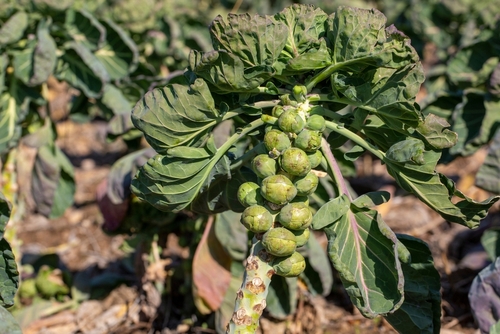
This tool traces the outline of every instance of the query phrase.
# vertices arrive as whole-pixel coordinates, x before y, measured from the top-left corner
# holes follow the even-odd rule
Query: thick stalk
[[[263,247],[260,241],[254,240],[250,255],[247,259],[244,278],[240,289],[238,290],[236,298],[234,312],[228,326],[226,334],[250,334],[255,333],[258,327],[260,317],[266,306],[266,300],[272,275],[274,274],[273,268],[269,264],[270,256]]]

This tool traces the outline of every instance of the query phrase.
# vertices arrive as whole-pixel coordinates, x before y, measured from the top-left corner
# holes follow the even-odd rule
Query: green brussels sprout
[[[30,278],[22,281],[19,288],[18,293],[19,297],[24,298],[32,298],[36,296],[38,291],[37,291],[36,287],[35,280],[34,278]]]
[[[274,220],[272,214],[264,207],[260,205],[252,205],[244,210],[241,216],[241,223],[249,230],[255,233],[263,233],[267,231],[272,227]]]
[[[312,172],[309,172],[307,175],[297,180],[296,180],[294,184],[297,189],[297,194],[300,196],[308,196],[314,193],[317,188],[319,181],[318,177]]]
[[[242,184],[238,187],[237,197],[239,201],[242,205],[246,207],[257,204],[262,204],[263,200],[262,196],[259,191],[260,187],[259,185],[253,182],[246,182]]]
[[[261,241],[263,246],[267,252],[275,256],[286,256],[290,255],[295,252],[296,246],[296,237],[292,232],[285,228],[281,227],[271,229],[264,234]]]
[[[294,146],[303,150],[306,152],[316,152],[321,145],[321,141],[322,137],[321,132],[312,130],[304,129],[296,137],[294,142]]]
[[[281,210],[276,219],[285,227],[291,230],[301,230],[305,229],[311,225],[312,219],[312,213],[308,205],[302,202],[293,202],[284,206]]]
[[[307,155],[302,149],[292,147],[287,149],[282,153],[280,163],[281,168],[286,172],[292,175],[297,176],[304,176],[311,171],[311,164]]]
[[[300,102],[304,102],[306,98],[307,93],[307,89],[305,86],[299,85],[301,86],[297,85],[293,87],[292,92],[293,95],[296,100]]]
[[[287,257],[282,257],[274,259],[272,263],[273,268],[276,274],[280,276],[287,277],[295,277],[301,274],[305,270],[306,264],[304,257],[298,252],[296,251]]]
[[[320,115],[311,115],[307,120],[306,124],[306,128],[311,130],[320,131],[320,132],[324,131],[326,126],[324,117]]]
[[[278,119],[278,125],[282,131],[287,132],[298,133],[303,130],[306,123],[304,119],[296,110],[292,109],[288,109],[281,114]]]
[[[297,247],[301,247],[305,245],[308,241],[311,233],[309,228],[305,228],[307,229],[301,230],[292,231],[296,237],[296,239]]]
[[[320,165],[323,157],[321,151],[317,150],[316,152],[307,154],[308,159],[311,165],[311,168],[315,168]]]
[[[268,154],[260,154],[255,157],[252,161],[252,168],[256,175],[260,178],[265,178],[269,176],[274,175],[276,174],[277,168],[276,160],[271,158]]]
[[[291,146],[291,142],[287,135],[283,132],[279,130],[275,129],[272,129],[266,133],[264,137],[264,146],[265,144],[267,150],[270,151],[276,150],[280,152],[290,147]]]
[[[277,118],[282,114],[284,110],[283,106],[279,105],[277,105],[273,107],[272,112],[272,116],[277,117]]]
[[[262,196],[268,201],[278,205],[282,205],[289,202],[296,196],[297,192],[293,184],[286,176],[282,175],[273,175],[268,177],[263,180],[260,188]]]

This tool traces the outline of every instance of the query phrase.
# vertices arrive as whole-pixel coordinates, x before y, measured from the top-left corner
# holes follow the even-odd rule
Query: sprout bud
[[[321,132],[325,130],[325,120],[323,116],[319,115],[311,115],[307,120],[306,124],[306,128],[310,129],[311,130],[319,131]]]
[[[295,176],[304,176],[311,171],[311,164],[307,155],[303,150],[298,148],[293,147],[286,150],[282,153],[281,158],[280,164],[282,169],[288,173]]]
[[[275,150],[280,152],[290,147],[291,145],[290,139],[288,137],[285,133],[276,129],[272,129],[265,134],[264,139],[264,143],[268,151],[272,151]]]
[[[314,193],[317,188],[319,180],[317,176],[312,172],[309,172],[307,175],[302,178],[295,181],[295,186],[297,190],[298,195],[303,196],[308,196]]]
[[[273,107],[272,112],[272,116],[277,117],[277,118],[282,114],[284,110],[283,106],[279,105],[277,105]]]
[[[307,154],[308,159],[311,165],[311,168],[315,168],[320,165],[323,157],[321,151],[317,150],[316,152]]]
[[[303,130],[305,125],[305,121],[296,110],[288,109],[283,112],[278,119],[278,125],[280,129],[286,132],[298,133]]]
[[[303,150],[307,152],[315,152],[321,145],[321,132],[305,129],[299,133],[295,139],[294,146]]]
[[[263,202],[262,196],[259,191],[260,187],[259,185],[253,182],[246,182],[242,184],[238,189],[237,196],[239,201],[243,206],[247,207],[252,205],[259,204]]]
[[[261,188],[261,193],[264,198],[270,202],[278,205],[282,205],[287,203],[291,201],[296,195],[297,191],[293,184],[286,176],[282,175],[274,175],[266,178],[262,181]]]
[[[263,235],[262,240],[262,244],[267,252],[275,256],[286,256],[290,255],[295,251],[296,247],[296,238],[294,234],[290,231],[282,227],[273,228],[268,231]]]
[[[300,253],[296,251],[287,257],[276,258],[273,262],[273,268],[276,274],[280,276],[287,277],[295,277],[299,275],[305,270],[306,264],[304,257]]]
[[[293,95],[295,99],[299,102],[304,102],[306,98],[307,93],[307,89],[305,86],[301,86],[297,85],[293,87],[292,92]]]
[[[283,207],[277,217],[277,220],[285,227],[291,230],[301,230],[305,229],[311,225],[312,219],[312,213],[308,205],[302,202],[294,202],[288,204]]]
[[[273,223],[273,217],[271,213],[264,207],[259,205],[252,205],[244,210],[241,216],[241,223],[249,230],[255,233],[263,233],[267,231],[272,227]]]
[[[305,228],[307,229],[301,230],[291,231],[295,234],[296,238],[297,247],[301,247],[305,245],[308,241],[311,233],[309,228]]]
[[[260,178],[265,178],[272,175],[275,175],[276,173],[277,168],[276,161],[267,154],[260,154],[255,157],[252,161],[252,168],[256,175]]]

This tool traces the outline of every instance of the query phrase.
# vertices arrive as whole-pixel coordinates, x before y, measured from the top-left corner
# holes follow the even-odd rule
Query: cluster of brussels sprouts
[[[268,126],[264,138],[264,144],[269,154],[258,154],[252,161],[252,168],[259,179],[259,184],[252,182],[243,183],[238,190],[238,199],[246,207],[241,217],[241,223],[249,230],[255,233],[261,240],[263,246],[274,258],[272,264],[276,274],[287,277],[299,275],[305,268],[305,261],[303,257],[296,249],[306,244],[310,235],[309,227],[312,221],[313,215],[309,207],[308,197],[316,190],[318,183],[318,176],[311,170],[320,164],[323,155],[318,150],[321,144],[322,132],[325,128],[325,120],[321,115],[309,115],[309,105],[306,101],[301,103],[278,105],[273,109],[271,118],[273,124]]]

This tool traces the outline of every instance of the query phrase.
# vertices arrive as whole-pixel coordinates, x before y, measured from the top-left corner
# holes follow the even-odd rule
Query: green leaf
[[[20,40],[23,36],[25,31],[28,26],[28,14],[22,11],[19,11],[10,17],[0,28],[0,46],[14,43]]]
[[[219,113],[216,108],[210,91],[205,81],[198,78],[193,84],[188,86],[177,84],[168,85],[162,88],[157,88],[147,93],[132,110],[132,120],[135,126],[143,132],[148,142],[159,154],[165,154],[167,150],[176,146],[190,145],[206,137],[209,132],[218,122]]]
[[[441,316],[440,275],[434,267],[432,255],[427,245],[422,241],[414,237],[403,235],[398,235],[399,241],[403,243],[410,252],[411,256],[411,263],[406,264],[402,264],[405,282],[404,293],[405,299],[401,307],[394,312],[385,316],[386,320],[400,333],[415,333],[436,334],[440,334]]]
[[[59,13],[64,11],[68,8],[73,4],[74,0],[32,0],[33,3],[37,9],[46,14],[59,14]]]
[[[311,235],[305,247],[298,250],[303,256],[306,262],[306,267],[304,271],[299,277],[306,283],[308,290],[314,294],[317,294],[325,296],[329,295],[333,286],[333,273],[326,253],[314,235]]]
[[[29,82],[29,86],[36,86],[46,82],[49,76],[53,73],[56,63],[57,58],[56,53],[57,49],[56,44],[49,32],[49,27],[51,23],[51,19],[41,19],[37,27],[37,45],[34,51],[33,58],[33,72]]]
[[[482,234],[481,238],[481,242],[490,260],[493,261],[498,257],[500,257],[500,228],[496,227],[491,227]]]
[[[285,72],[287,74],[299,73],[311,70],[324,68],[332,63],[331,58],[330,51],[324,38],[325,34],[325,23],[328,17],[324,11],[311,5],[299,5],[295,4],[286,8],[282,11],[273,17],[279,22],[284,22],[288,29],[286,44],[281,52],[279,61],[286,65]]]
[[[384,162],[386,163],[389,174],[394,177],[397,182],[402,188],[418,197],[423,202],[438,213],[445,219],[449,221],[461,224],[470,228],[474,228],[478,226],[481,219],[485,217],[488,210],[500,197],[493,197],[482,202],[476,202],[468,198],[455,188],[453,181],[435,171],[436,166],[441,154],[433,151],[424,151],[423,156],[424,164],[420,165],[411,162],[399,162],[385,157]],[[460,197],[461,201],[454,203],[451,200],[453,196]]]
[[[56,46],[55,42],[49,33],[48,27],[49,27],[51,23],[50,17],[48,20],[41,19],[37,27],[37,39],[30,40],[22,50],[13,52],[13,59],[12,63],[15,76],[21,80],[25,84],[29,86],[37,86],[47,81],[48,77],[52,74],[56,63]]]
[[[106,28],[106,39],[104,45],[95,52],[96,56],[106,69],[111,80],[116,80],[121,79],[127,76],[137,68],[139,55],[138,47],[135,43],[122,28],[110,20],[108,19],[101,23]]]
[[[333,199],[332,199],[321,207],[315,214],[311,225],[314,230],[320,230],[330,225],[336,223],[340,219],[349,211],[350,201],[346,194]]]
[[[420,140],[415,138],[409,138],[409,139],[396,143],[389,148],[386,153],[386,158],[399,163],[405,163],[407,162],[422,165],[425,163],[423,154],[425,147],[424,143]]]
[[[451,81],[453,83],[461,87],[470,86],[474,87],[483,84],[487,81],[499,61],[498,57],[492,47],[492,43],[488,42],[480,42],[462,49],[448,62],[447,71],[448,77]]]
[[[69,9],[65,12],[66,14],[65,23],[64,27],[67,32],[73,39],[76,43],[84,45],[88,49],[93,51],[97,49],[101,48],[106,38],[106,28],[90,13],[84,10],[79,10]]]
[[[230,211],[226,211],[218,215],[215,224],[215,234],[220,243],[225,250],[231,257],[234,260],[239,261],[243,261],[246,257],[248,250],[248,233],[245,227],[240,222],[241,214]]]
[[[19,274],[13,252],[9,244],[3,237],[0,241],[0,306],[9,307],[14,304],[14,297],[17,290],[19,286]]]
[[[58,60],[56,68],[55,75],[59,80],[67,81],[72,86],[83,91],[86,96],[96,98],[100,96],[104,87],[105,83],[109,81],[109,77],[105,68],[91,51],[82,44],[74,42],[65,43],[65,52]]]
[[[487,155],[483,164],[480,168],[476,176],[476,185],[484,189],[500,195],[500,178],[498,177],[500,174],[500,131],[497,131],[495,137],[488,150],[488,155]]]
[[[110,110],[113,115],[126,114],[130,117],[130,114],[133,107],[133,103],[127,99],[122,90],[112,84],[108,83],[104,87],[101,98],[99,101],[99,106]]]
[[[490,329],[489,334],[500,334],[500,321],[498,321],[498,322],[491,326]]]
[[[22,334],[22,331],[19,325],[15,319],[10,312],[6,310],[3,306],[0,306],[0,332],[4,333],[15,334]]]
[[[273,317],[277,319],[284,319],[289,315],[294,313],[296,309],[298,294],[298,279],[295,277],[286,278],[281,276],[273,275],[266,300],[266,311]]]
[[[10,203],[0,191],[0,239],[3,239],[6,226],[10,218],[12,208]]]
[[[366,209],[361,210],[351,204],[350,209],[334,224],[325,228],[328,239],[328,254],[334,266],[340,274],[342,282],[353,303],[361,312],[364,316],[372,318],[380,315],[384,315],[398,309],[403,301],[403,290],[404,280],[398,255],[398,241],[395,234],[383,221],[377,211]]]
[[[370,208],[384,203],[388,202],[390,198],[390,194],[388,192],[384,191],[377,191],[375,192],[370,192],[362,195],[357,198],[353,201],[352,200],[352,205],[353,205],[360,209],[366,208]]]
[[[425,118],[423,122],[420,123],[417,129],[418,133],[421,135],[423,140],[434,149],[440,149],[449,148],[453,146],[457,143],[458,137],[457,133],[452,131],[448,129],[450,125],[444,118],[437,116],[433,114],[428,114]]]
[[[21,136],[21,123],[25,118],[29,111],[29,98],[26,94],[27,92],[21,87],[18,89],[11,89],[16,95],[10,95],[9,92],[4,92],[0,97],[0,154],[4,154],[6,152],[12,147],[16,146]],[[18,83],[16,82],[11,83],[15,88]]]
[[[75,187],[74,172],[73,167],[68,159],[56,145],[50,143],[40,147],[36,157],[32,182],[32,191],[37,207],[38,212],[50,218],[55,218],[61,216],[67,208],[73,204],[74,199]]]
[[[5,83],[6,69],[9,63],[9,59],[6,53],[2,53],[1,55],[0,53],[0,96],[3,92],[5,87]]]

